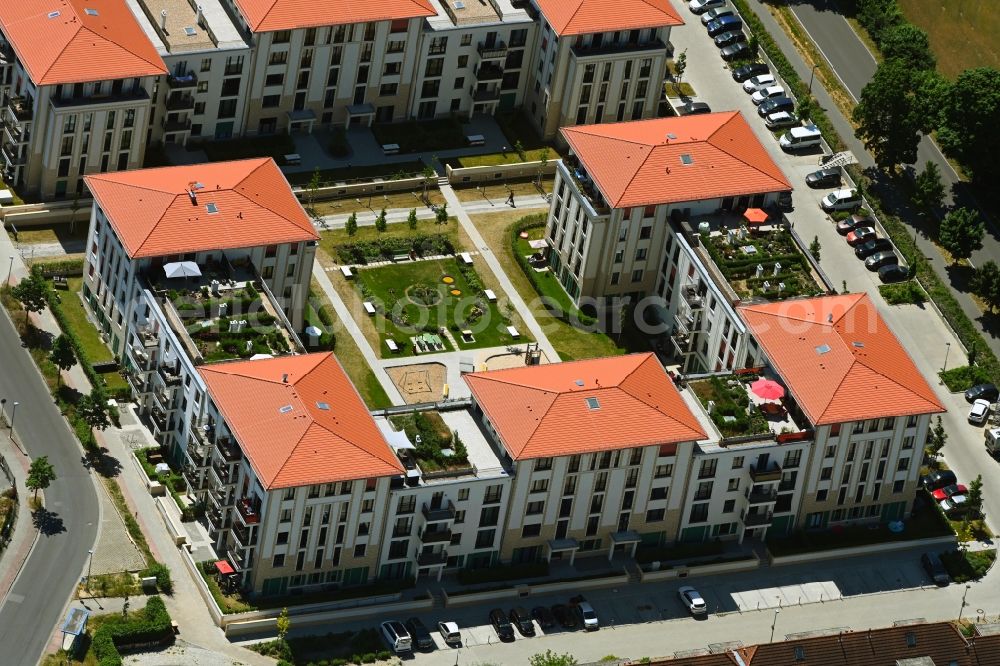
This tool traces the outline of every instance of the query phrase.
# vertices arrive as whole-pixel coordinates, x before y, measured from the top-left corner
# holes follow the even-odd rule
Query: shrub
[[[118,648],[144,645],[154,643],[161,644],[173,640],[173,630],[170,616],[161,598],[157,596],[152,596],[147,600],[145,608],[134,613],[125,620],[105,623],[94,634],[91,646],[100,666],[117,666],[123,663]]]
[[[140,573],[141,577],[155,577],[157,586],[159,590],[167,594],[172,594],[173,589],[171,575],[169,568],[163,563],[155,562]]]
[[[913,280],[892,284],[880,285],[879,291],[888,304],[892,305],[905,304],[921,304],[926,301],[927,295],[917,282]]]
[[[941,554],[942,562],[955,583],[964,583],[982,578],[988,571],[996,557],[996,552],[991,550],[974,552],[955,550]]]
[[[942,372],[938,372],[940,377],[950,391],[955,392],[964,391],[978,384],[986,383],[990,381],[990,376],[983,367],[976,366],[961,366]]]

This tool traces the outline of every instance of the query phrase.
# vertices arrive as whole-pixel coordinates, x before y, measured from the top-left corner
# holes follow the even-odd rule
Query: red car
[[[934,490],[932,494],[935,500],[940,501],[955,495],[963,495],[967,493],[967,487],[962,484],[953,484]]]
[[[876,237],[876,230],[872,227],[859,227],[848,233],[846,239],[849,245],[853,246],[861,244],[873,239]]]

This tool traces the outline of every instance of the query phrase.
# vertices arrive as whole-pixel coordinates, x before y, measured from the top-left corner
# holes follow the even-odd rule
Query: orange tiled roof
[[[879,314],[876,307],[865,293],[802,299],[795,299],[760,305],[741,306],[738,310],[770,361],[812,423],[818,425],[896,416],[944,412],[944,408],[899,341]]]
[[[353,385],[331,352],[217,364],[198,368],[214,401],[265,488],[273,489],[394,475],[404,472],[400,462],[387,443]]]
[[[553,29],[559,36],[670,26],[683,25],[684,21],[673,8],[669,0],[538,0],[539,7]]]
[[[85,176],[87,185],[112,225],[131,258],[150,257],[199,251],[296,242],[319,239],[309,219],[274,161],[269,158],[137,170]],[[204,186],[196,189],[196,205],[188,193],[194,182]],[[208,213],[208,204],[214,204],[218,212]]]
[[[340,25],[431,16],[437,14],[429,0],[341,0],[322,2],[310,0],[235,0],[253,32],[264,32],[333,25]]]
[[[568,455],[658,444],[665,444],[704,439],[706,435],[654,355],[648,353],[560,363],[469,374],[464,376],[477,402],[485,412],[514,460]],[[593,409],[587,403],[592,397],[600,407]]]
[[[568,127],[561,130],[573,151],[612,207],[618,208],[710,199],[791,190],[792,186],[776,163],[772,160],[740,113],[726,112],[607,124]]]
[[[0,28],[13,47],[19,59],[36,85],[48,85],[76,83],[161,75],[167,73],[164,63],[138,24],[123,0],[17,0],[4,3],[0,16]]]

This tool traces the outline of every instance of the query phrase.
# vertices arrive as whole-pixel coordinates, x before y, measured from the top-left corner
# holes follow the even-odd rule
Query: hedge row
[[[549,574],[549,564],[545,562],[531,562],[522,564],[498,565],[481,569],[463,569],[457,573],[460,584],[467,585],[521,580],[522,579],[543,577]]]
[[[83,259],[66,259],[68,260],[48,261],[35,263],[32,267],[33,270],[37,270],[43,277],[49,278],[55,276],[73,276],[78,277],[83,275]]]
[[[147,599],[145,608],[132,614],[128,619],[119,621],[109,621],[102,625],[94,634],[91,646],[100,666],[120,666],[123,662],[119,649],[156,644],[163,644],[173,640],[173,630],[171,618],[160,596],[152,596]]]

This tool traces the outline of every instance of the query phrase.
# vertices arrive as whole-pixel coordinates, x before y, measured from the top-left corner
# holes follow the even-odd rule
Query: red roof
[[[568,127],[561,130],[586,172],[594,181],[611,207],[620,208],[702,200],[791,190],[792,186],[761,144],[741,114],[732,110],[726,112],[616,123]]]
[[[654,355],[646,353],[467,374],[463,377],[514,460],[570,455],[642,446],[700,440],[707,436]]]
[[[538,0],[539,7],[553,29],[559,35],[574,35],[646,28],[683,25],[684,21],[673,8],[669,0]]]
[[[161,58],[140,27],[123,0],[18,0],[4,3],[0,12],[0,28],[13,47],[19,59],[36,85],[49,85],[111,80],[167,74],[167,70]]]
[[[333,25],[339,25],[433,16],[436,12],[428,0],[340,0],[324,2],[316,2],[312,0],[235,0],[253,32],[264,32]]]
[[[249,160],[136,170],[85,176],[87,185],[112,225],[130,258],[152,257],[208,250],[259,246],[319,239],[310,221],[276,164],[269,157]],[[194,187],[195,202],[188,192]],[[208,212],[211,203],[217,212]]]
[[[772,365],[783,379],[799,405],[814,425],[821,425],[888,417],[944,412],[944,408],[899,341],[879,314],[876,307],[865,293],[802,299],[794,299],[759,305],[740,306],[739,311]]]
[[[213,400],[266,490],[395,475],[403,472],[402,465],[385,440],[355,388],[332,353],[321,353],[202,366],[198,369]]]

